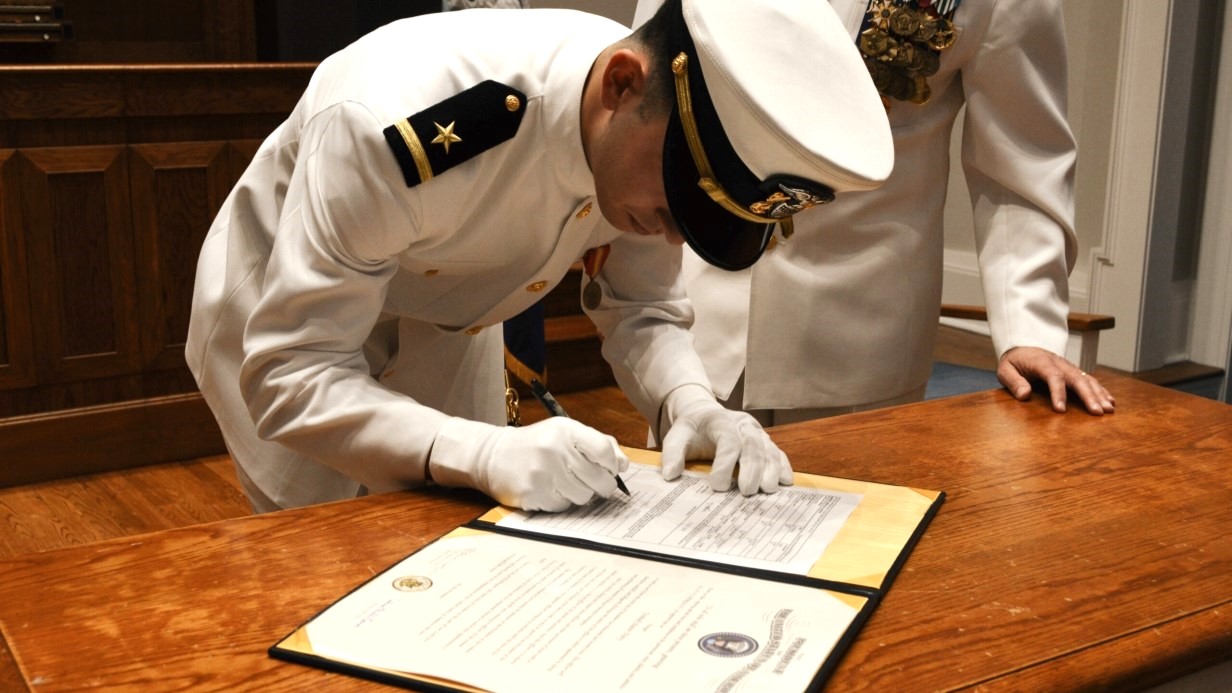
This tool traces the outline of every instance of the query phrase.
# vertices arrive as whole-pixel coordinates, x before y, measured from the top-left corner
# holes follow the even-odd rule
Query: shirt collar
[[[579,35],[562,44],[551,62],[545,82],[545,91],[543,99],[542,141],[548,142],[558,188],[579,198],[590,197],[595,194],[594,178],[586,159],[581,136],[581,99],[587,77],[599,54],[608,46],[627,35],[628,29],[612,23],[612,31],[585,32],[585,36]]]

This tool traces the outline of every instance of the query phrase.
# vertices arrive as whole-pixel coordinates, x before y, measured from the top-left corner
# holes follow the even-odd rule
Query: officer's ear
[[[614,111],[623,106],[638,105],[645,94],[647,79],[647,64],[642,54],[627,48],[621,48],[611,54],[603,71],[601,83],[601,101],[605,109]]]

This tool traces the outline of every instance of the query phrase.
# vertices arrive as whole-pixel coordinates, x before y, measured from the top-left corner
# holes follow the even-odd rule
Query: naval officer
[[[732,409],[747,411],[767,427],[923,400],[932,368],[942,293],[945,207],[950,166],[962,166],[969,192],[976,248],[1000,382],[1018,400],[1030,401],[1035,383],[1058,413],[1067,411],[1071,393],[1092,416],[1115,412],[1115,398],[1100,381],[1063,357],[1068,339],[1069,277],[1079,249],[1074,229],[1074,173],[1078,149],[1066,117],[1067,79],[1066,44],[1060,0],[1019,3],[982,0],[828,0],[860,50],[887,105],[895,149],[894,174],[876,191],[849,195],[797,222],[793,239],[744,272],[724,272],[686,250],[682,271],[695,314],[693,336],[715,392]],[[951,131],[962,118],[962,156],[951,161]],[[655,12],[661,0],[639,0],[633,25]]]
[[[712,458],[711,487],[768,493],[792,481],[790,463],[752,418],[717,404],[688,334],[692,313],[679,275],[682,242],[721,267],[752,264],[794,215],[846,191],[875,188],[892,167],[892,146],[884,111],[855,47],[827,3],[820,0],[671,0],[636,33],[604,18],[562,10],[472,10],[404,19],[377,30],[322,62],[292,114],[267,138],[220,210],[200,251],[187,348],[188,364],[219,423],[253,509],[266,511],[433,483],[479,489],[505,505],[555,511],[610,495],[628,461],[612,438],[570,419],[554,418],[526,427],[505,427],[501,322],[535,303],[587,251],[606,247],[587,311],[605,337],[602,351],[623,390],[664,440],[663,475],[674,479],[687,459]]]

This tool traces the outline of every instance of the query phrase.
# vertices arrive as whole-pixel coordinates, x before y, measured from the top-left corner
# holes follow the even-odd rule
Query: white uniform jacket
[[[653,421],[666,394],[683,384],[707,382],[687,331],[692,316],[679,275],[680,250],[659,239],[620,233],[601,219],[580,137],[580,101],[585,78],[600,50],[629,32],[607,19],[563,10],[502,11],[479,9],[400,20],[376,31],[322,62],[291,116],[268,137],[220,210],[199,258],[187,351],[188,362],[239,466],[264,493],[283,508],[354,496],[362,484],[375,493],[420,484],[428,454],[438,439],[453,415],[504,425],[501,321],[525,309],[551,289],[585,250],[610,242],[613,250],[598,280],[606,293],[601,308],[591,315],[605,335],[604,353],[632,401]],[[382,130],[485,80],[494,80],[526,94],[525,114],[513,138],[409,188]]]
[[[941,54],[939,71],[928,79],[932,96],[924,106],[894,100],[889,113],[895,145],[895,169],[884,187],[872,192],[840,194],[835,202],[795,216],[795,236],[769,251],[750,271],[725,274],[686,252],[685,279],[697,312],[694,334],[716,394],[726,399],[742,370],[746,371],[744,409],[841,407],[881,401],[921,388],[929,378],[938,323],[943,264],[943,217],[953,122],[966,100],[961,159],[972,200],[978,256],[993,340],[998,356],[1013,346],[1037,346],[1063,355],[1067,336],[1068,276],[1075,256],[1072,187],[1076,148],[1066,117],[1066,49],[1059,0],[963,0],[954,19],[957,41]],[[868,2],[863,0],[831,0],[855,39]],[[752,295],[749,302],[731,300],[735,295]]]

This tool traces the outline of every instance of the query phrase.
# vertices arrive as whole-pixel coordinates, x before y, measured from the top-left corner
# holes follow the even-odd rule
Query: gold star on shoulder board
[[[442,126],[438,123],[433,123],[438,131],[438,135],[430,143],[442,144],[446,153],[449,154],[450,145],[455,142],[460,142],[463,140],[453,132],[456,121],[452,121],[446,126]]]
[[[415,187],[514,138],[527,111],[527,95],[513,87],[491,80],[485,80],[407,117],[392,122],[381,131],[408,187]],[[958,0],[931,0],[935,2],[954,2]],[[1,7],[8,0],[0,0]]]

